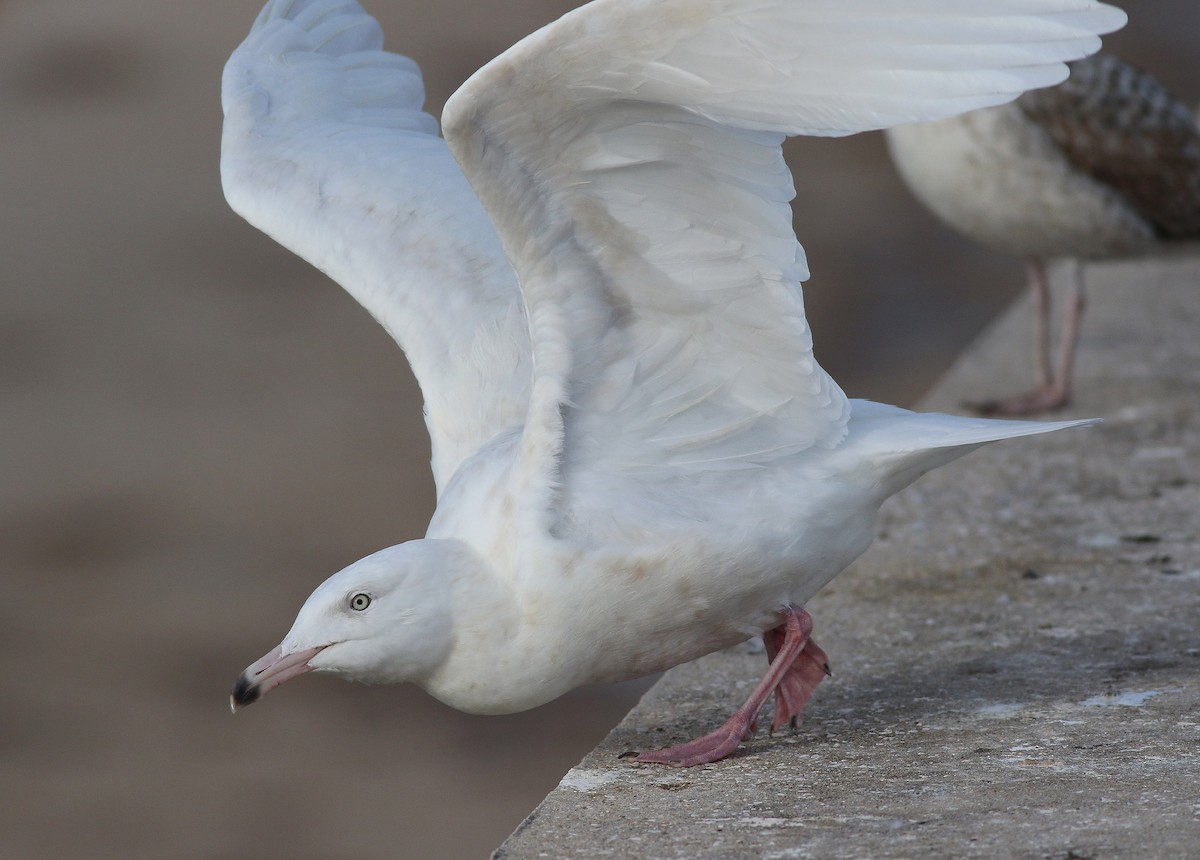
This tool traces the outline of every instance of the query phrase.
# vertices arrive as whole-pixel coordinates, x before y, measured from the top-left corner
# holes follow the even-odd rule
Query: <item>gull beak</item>
[[[230,708],[232,713],[236,713],[239,709],[256,701],[272,689],[290,679],[310,671],[309,661],[326,646],[321,646],[283,655],[280,646],[278,646],[250,666],[237,678],[230,697]]]

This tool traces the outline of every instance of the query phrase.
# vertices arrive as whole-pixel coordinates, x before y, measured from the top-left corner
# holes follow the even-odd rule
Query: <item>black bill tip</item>
[[[261,696],[260,687],[249,680],[244,673],[236,681],[230,696],[230,704],[231,712],[235,713],[241,708],[256,702]]]

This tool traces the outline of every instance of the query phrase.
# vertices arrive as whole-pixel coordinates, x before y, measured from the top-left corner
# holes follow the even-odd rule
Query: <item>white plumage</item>
[[[801,667],[817,664],[801,604],[867,547],[881,501],[924,472],[988,441],[1067,427],[926,415],[848,398],[815,361],[799,288],[808,268],[791,226],[792,183],[779,146],[789,134],[840,135],[1002,103],[1026,89],[1061,82],[1068,61],[1098,49],[1097,34],[1122,26],[1123,13],[1092,0],[915,0],[595,0],[520,42],[471,77],[445,107],[444,144],[422,106],[420,74],[410,60],[383,52],[378,26],[353,0],[271,0],[225,69],[222,174],[229,202],[247,219],[331,275],[360,300],[406,350],[425,397],[439,504],[426,538],[379,552],[333,576],[310,597],[280,648],[248,669],[235,690],[234,703],[250,702],[285,678],[311,668],[369,681],[414,681],[454,707],[487,713],[531,708],[583,683],[623,679],[668,667],[767,630],[770,653],[782,648],[756,706],[778,686],[777,715],[799,716]],[[732,749],[727,740],[654,759],[682,763],[719,758]]]

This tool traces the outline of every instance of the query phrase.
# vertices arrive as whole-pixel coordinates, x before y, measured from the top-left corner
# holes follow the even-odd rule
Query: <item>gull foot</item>
[[[810,638],[784,675],[775,691],[775,703],[770,732],[775,733],[788,724],[793,728],[799,724],[803,710],[818,684],[827,676],[832,675],[827,654]],[[783,634],[778,627],[763,634],[769,659],[773,659],[782,644]]]
[[[963,403],[965,407],[984,417],[996,416],[1011,417],[1057,411],[1068,405],[1070,399],[1068,391],[1064,388],[1055,386],[1034,389],[1024,394],[1005,398],[977,401],[967,401]]]
[[[829,673],[828,660],[825,654],[810,638],[812,627],[812,618],[802,607],[790,606],[784,613],[785,623],[764,633],[763,637],[770,663],[769,669],[745,703],[716,731],[686,743],[656,751],[639,753],[635,761],[687,767],[718,761],[731,755],[742,741],[753,735],[757,724],[757,715],[769,695],[774,692],[777,699],[772,725],[772,732],[785,724],[797,722],[808,699],[822,678]]]
[[[718,730],[689,742],[655,751],[639,753],[634,760],[640,762],[662,764],[675,767],[687,767],[714,762],[726,758],[736,750],[742,740],[750,735],[750,719],[738,719],[738,712]]]

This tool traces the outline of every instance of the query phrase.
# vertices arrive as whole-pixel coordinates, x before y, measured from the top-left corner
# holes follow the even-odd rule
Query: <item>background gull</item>
[[[960,419],[848,399],[815,361],[798,288],[808,271],[790,225],[791,183],[779,149],[786,134],[840,135],[992,105],[1063,79],[1063,64],[1098,48],[1096,34],[1121,26],[1123,13],[1086,0],[1019,0],[964,14],[962,4],[932,0],[898,14],[890,3],[592,3],[528,38],[477,73],[446,106],[446,137],[462,173],[423,112],[419,73],[410,60],[383,52],[376,23],[351,0],[270,2],[226,68],[222,171],[228,198],[240,213],[344,284],[404,347],[425,395],[439,500],[427,537],[378,552],[334,575],[312,594],[280,647],[247,669],[234,688],[237,705],[310,668],[373,682],[413,681],[461,710],[495,713],[531,708],[583,683],[620,680],[668,667],[762,632],[772,668],[746,704],[716,734],[642,759],[688,765],[722,758],[752,727],[760,704],[776,693],[775,726],[797,718],[825,663],[801,604],[869,545],[879,503],[924,472],[989,441],[1071,426]]]
[[[1191,109],[1146,74],[1109,55],[1097,55],[1073,64],[1070,78],[1060,86],[1026,93],[1013,103],[926,124],[895,127],[886,131],[889,148],[899,171],[916,196],[949,225],[986,246],[1026,259],[1035,303],[1035,388],[1026,394],[973,404],[983,413],[1017,415],[1061,408],[1069,401],[1074,352],[1085,302],[1082,260],[1104,260],[1152,253],[1167,243],[1200,238],[1200,127]],[[1057,357],[1051,359],[1051,299],[1046,267],[1059,258],[1073,261],[1073,280],[1064,303]]]

